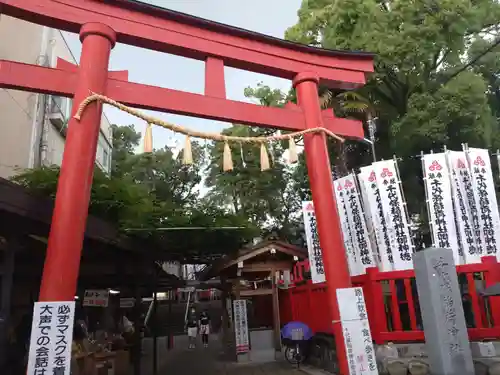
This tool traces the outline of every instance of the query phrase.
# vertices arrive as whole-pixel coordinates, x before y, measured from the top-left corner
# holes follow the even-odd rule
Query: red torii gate
[[[35,23],[79,34],[83,45],[79,68],[60,61],[56,69],[0,60],[0,87],[69,97],[74,99],[73,111],[92,92],[103,94],[128,106],[229,122],[294,131],[322,126],[341,136],[363,139],[363,128],[359,121],[335,118],[331,111],[321,111],[318,98],[318,83],[347,90],[365,84],[365,74],[373,71],[373,56],[367,53],[324,50],[293,43],[130,0],[0,0],[0,13]],[[80,121],[70,119],[39,297],[41,301],[72,300],[76,289],[102,110],[102,104],[93,101],[84,112]],[[351,286],[334,198],[330,165],[324,134],[305,134],[304,144],[326,275],[329,298],[341,372],[345,375],[349,373],[336,299],[336,289]],[[128,82],[126,72],[108,72],[110,53],[116,42],[127,44],[205,61],[205,95]],[[224,65],[292,80],[300,105],[289,105],[285,108],[270,108],[225,99]]]

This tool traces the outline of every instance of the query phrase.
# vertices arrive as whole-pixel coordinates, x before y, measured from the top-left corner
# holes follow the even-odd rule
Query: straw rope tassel
[[[223,159],[223,171],[232,171],[233,169],[233,163],[231,150],[228,142],[226,140],[224,144]]]
[[[145,131],[144,140],[144,153],[151,153],[153,150],[152,128],[152,124],[151,123],[147,123],[147,126]]]
[[[193,164],[192,148],[191,141],[189,136],[186,136],[185,141],[185,143],[183,153],[183,164],[185,165],[189,165]]]
[[[133,108],[129,107],[101,94],[90,92],[89,96],[80,103],[74,117],[75,119],[80,120],[83,112],[90,103],[97,102],[105,103],[143,120],[148,123],[145,134],[144,147],[144,152],[152,152],[152,124],[158,125],[172,131],[186,136],[186,143],[184,149],[184,164],[191,164],[193,162],[190,137],[198,138],[220,142],[224,142],[223,165],[224,171],[229,171],[233,169],[233,164],[231,152],[228,142],[235,142],[256,144],[260,143],[261,147],[260,155],[261,169],[263,171],[270,168],[269,156],[266,147],[267,142],[289,140],[289,158],[290,162],[294,162],[298,160],[296,145],[293,138],[307,134],[322,133],[334,138],[340,142],[344,142],[345,140],[324,127],[310,128],[287,134],[278,133],[270,136],[260,137],[245,137],[225,135],[218,133],[210,133],[193,130],[174,124],[165,121],[143,113]]]
[[[296,163],[298,160],[298,158],[297,147],[293,137],[290,137],[289,140],[289,146],[288,150],[289,154],[288,156],[288,160],[290,164]]]
[[[261,171],[264,171],[270,169],[270,165],[268,153],[264,142],[261,143],[260,153],[260,157]]]

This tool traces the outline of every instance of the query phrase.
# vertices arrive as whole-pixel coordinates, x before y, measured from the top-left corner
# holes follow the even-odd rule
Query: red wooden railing
[[[386,272],[379,272],[377,268],[372,268],[364,275],[352,278],[352,284],[363,288],[373,338],[376,343],[393,342],[407,342],[424,341],[414,274],[414,270]],[[500,339],[500,297],[483,298],[477,291],[500,281],[500,265],[494,256],[483,257],[482,263],[457,266],[464,306],[464,311],[469,329],[469,335],[472,340]],[[331,321],[329,307],[325,292],[327,287],[324,283],[314,284],[304,278],[304,271],[308,271],[309,263],[305,261],[296,264],[292,277],[292,286],[280,292],[280,315],[282,324],[293,320],[302,321],[310,326],[313,331],[331,333]]]

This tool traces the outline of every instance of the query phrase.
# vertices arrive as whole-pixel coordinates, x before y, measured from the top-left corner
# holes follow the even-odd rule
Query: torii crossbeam
[[[358,121],[336,118],[320,109],[318,94],[318,83],[347,90],[365,84],[365,75],[373,70],[373,55],[365,53],[323,50],[293,43],[130,0],[0,0],[0,13],[35,23],[79,34],[83,45],[79,69],[61,61],[55,69],[1,60],[0,65],[0,87],[71,97],[78,104],[88,96],[90,91],[105,95],[128,106],[231,122],[296,131],[323,126],[344,137],[363,138],[362,124]],[[93,102],[84,112],[80,121],[70,119],[40,292],[41,301],[72,301],[76,289],[80,259],[89,201],[102,108],[101,103]],[[334,198],[329,159],[324,134],[305,134],[304,145],[326,275],[332,319],[341,374],[349,374],[335,290],[351,286]],[[123,72],[108,72],[110,53],[116,42],[205,61],[205,94],[201,95],[129,82]],[[225,99],[224,66],[290,79],[297,91],[299,105],[282,108],[269,108]]]

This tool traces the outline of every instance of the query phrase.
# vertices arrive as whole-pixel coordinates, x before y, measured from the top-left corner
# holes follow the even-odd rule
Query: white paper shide
[[[362,288],[343,288],[336,291],[345,345],[349,368],[349,375],[378,375],[378,370],[376,360],[369,324]]]
[[[246,300],[233,300],[234,319],[235,333],[236,353],[239,354],[247,353],[249,350],[249,335],[248,330],[247,311]]]
[[[313,283],[321,283],[326,281],[323,261],[318,232],[317,225],[313,202],[311,201],[304,201],[302,204],[302,208],[307,245],[308,249],[308,256],[310,265],[311,277]]]
[[[75,305],[74,301],[66,302],[36,302],[34,306],[34,310],[28,360],[27,374],[34,375],[70,375],[72,339],[73,332]]]
[[[424,180],[431,230],[434,247],[452,249],[453,253],[455,264],[459,265],[464,263],[462,251],[459,246],[457,236],[450,176],[445,153],[429,154],[423,156],[422,161],[424,176]]]

